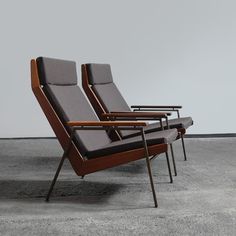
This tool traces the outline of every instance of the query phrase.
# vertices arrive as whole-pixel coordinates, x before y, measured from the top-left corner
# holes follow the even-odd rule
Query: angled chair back
[[[64,151],[67,152],[67,156],[76,174],[80,176],[117,165],[118,162],[123,163],[123,159],[116,162],[110,161],[109,156],[107,157],[96,159],[88,159],[84,156],[86,151],[88,150],[92,151],[101,145],[102,146],[111,142],[106,132],[102,130],[90,131],[85,132],[85,131],[76,132],[75,137],[71,142],[71,129],[66,125],[66,121],[71,120],[91,120],[96,121],[98,119],[85,97],[77,85],[77,79],[75,66],[75,62],[48,58],[42,58],[34,59],[31,60],[31,84],[32,90],[42,109],[50,124]],[[69,145],[71,147],[67,150]]]
[[[78,121],[98,121],[98,119],[90,105],[86,99],[80,88],[78,87],[77,82],[76,63],[72,61],[68,61],[56,59],[39,57],[37,61],[40,82],[47,97],[53,106],[68,132],[71,132],[70,128],[66,126],[66,122],[75,120]],[[95,150],[110,143],[111,141],[104,130],[97,130],[89,131],[81,130],[75,132],[75,141],[79,148],[81,155],[84,156],[86,152]]]
[[[128,105],[113,80],[110,64],[97,64],[93,63],[91,64],[86,64],[82,65],[82,82],[83,88],[92,105],[100,119],[104,119],[102,116],[103,113],[112,112],[132,111]],[[123,130],[118,133],[122,136],[126,136],[132,134],[134,131]]]

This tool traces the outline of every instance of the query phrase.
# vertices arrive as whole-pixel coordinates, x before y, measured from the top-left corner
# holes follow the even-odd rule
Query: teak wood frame
[[[143,148],[136,149],[105,156],[97,158],[89,159],[85,159],[80,153],[80,152],[73,141],[73,131],[70,135],[52,106],[45,94],[40,83],[37,66],[37,63],[35,59],[31,59],[31,84],[32,90],[38,101],[53,130],[61,145],[64,151],[64,152],[49,190],[46,200],[48,201],[53,188],[65,159],[68,158],[75,172],[79,176],[83,176],[97,171],[102,170],[126,163],[144,158],[146,159],[147,166],[152,190],[154,201],[155,207],[157,207],[157,201],[153,181],[151,170],[149,157],[157,155],[162,153],[166,153],[167,162],[169,168],[168,146],[167,144],[160,144],[156,145],[148,146],[147,145],[143,128],[141,130],[141,134],[143,142]],[[71,124],[69,121],[68,125],[75,126],[73,130],[90,128],[95,124],[85,123],[77,123],[72,121]],[[132,126],[143,125],[135,122],[125,122],[128,123],[124,126]],[[111,122],[112,124],[110,126],[114,127],[122,125],[122,127],[124,123],[116,122]],[[109,126],[108,124],[98,124],[95,126],[103,128]],[[169,172],[172,181],[171,173],[170,174],[170,167]]]
[[[89,83],[87,65],[82,63],[81,67],[82,77],[82,86],[89,100],[97,114],[100,120],[109,120],[109,117],[105,114],[109,114],[109,110],[108,112],[105,107],[99,99],[91,87]],[[130,107],[133,108],[133,112],[137,112],[136,111],[140,112],[144,112],[148,111],[157,112],[164,111],[168,115],[170,115],[169,111],[170,112],[177,112],[177,115],[179,119],[180,117],[179,109],[183,107],[181,106],[142,106],[139,105]],[[177,139],[181,138],[182,147],[183,147],[184,158],[185,162],[187,160],[186,149],[185,150],[184,136],[186,132],[186,129],[182,128],[178,128],[178,135]],[[119,132],[112,132],[110,136],[114,141],[117,140],[121,139],[121,136]],[[171,151],[173,154],[173,148],[171,144]],[[177,175],[176,169],[174,165],[175,173]],[[135,117],[135,115],[132,116]],[[161,118],[160,121],[161,123]],[[167,125],[168,127],[168,122]]]

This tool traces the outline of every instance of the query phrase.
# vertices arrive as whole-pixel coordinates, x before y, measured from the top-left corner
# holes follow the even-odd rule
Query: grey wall
[[[7,0],[1,2],[0,11],[0,27],[1,31],[0,56],[1,61],[0,72],[0,104],[1,110],[0,137],[43,136],[53,136],[52,132],[45,117],[31,91],[29,65],[30,59],[41,55],[74,60],[78,62],[78,73],[80,77],[80,64],[88,62],[111,63],[115,81],[130,104],[183,104],[182,115],[191,115],[196,123],[189,133],[215,133],[236,132],[234,102],[235,104],[235,80],[236,72],[235,68],[236,54],[236,2],[232,0],[147,0],[143,1],[131,0],[68,1],[24,0],[19,1]]]

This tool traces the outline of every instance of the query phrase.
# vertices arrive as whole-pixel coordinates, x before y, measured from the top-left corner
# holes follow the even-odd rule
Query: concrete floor
[[[180,143],[174,144],[178,170],[178,176],[174,178],[174,183],[170,185],[164,154],[152,162],[152,166],[159,205],[159,209],[153,208],[153,200],[146,168],[144,160],[89,175],[83,180],[76,176],[66,160],[53,193],[50,203],[45,203],[44,198],[59,161],[62,151],[57,141],[53,139],[25,140],[0,140],[0,235],[120,235],[232,235],[236,235],[236,138],[219,138],[215,139],[186,139],[186,144],[189,160],[184,162]]]

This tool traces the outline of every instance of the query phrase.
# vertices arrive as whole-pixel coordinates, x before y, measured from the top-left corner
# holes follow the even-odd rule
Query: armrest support
[[[179,109],[183,108],[181,107],[183,106],[173,105],[166,106],[164,105],[132,105],[131,108],[133,108],[134,113],[136,111],[140,112],[141,111],[160,111],[164,112],[162,111],[169,112],[167,111],[177,112],[178,119],[179,117],[180,119],[180,114]]]
[[[160,109],[158,108],[163,109],[161,108],[168,109],[181,109],[182,107],[183,106],[175,105],[132,105],[131,108],[139,108],[137,109],[141,108],[145,108],[149,109],[147,108],[153,109],[157,108]]]
[[[67,124],[68,126],[72,127],[72,131],[70,135],[70,138],[67,150],[69,150],[70,147],[74,137],[76,129],[77,130],[108,130],[111,128],[117,130],[137,130],[141,131],[143,142],[147,142],[146,141],[144,133],[144,126],[148,125],[144,122],[130,121],[118,121],[120,122],[114,121],[68,121]]]

